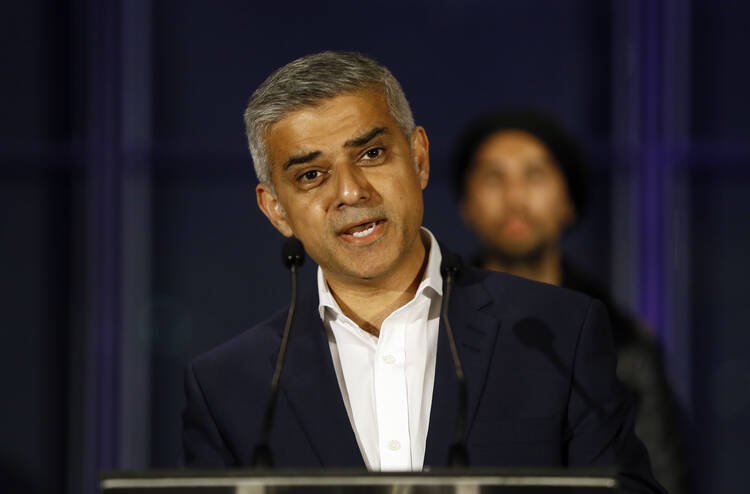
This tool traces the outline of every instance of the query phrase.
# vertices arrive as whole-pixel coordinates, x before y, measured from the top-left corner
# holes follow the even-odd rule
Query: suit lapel
[[[322,467],[349,467],[364,468],[365,465],[349,420],[336,377],[326,333],[318,313],[318,299],[316,290],[310,290],[300,301],[289,343],[286,365],[281,381],[282,389],[321,463]]]
[[[464,280],[454,285],[449,313],[459,355],[468,387],[467,432],[471,428],[483,389],[490,363],[499,326],[499,320],[482,310],[494,301],[481,283],[481,274],[475,270],[468,270],[464,275]],[[447,466],[449,449],[453,438],[457,414],[458,392],[456,375],[443,322],[441,319],[438,339],[435,378],[424,465],[429,466]]]

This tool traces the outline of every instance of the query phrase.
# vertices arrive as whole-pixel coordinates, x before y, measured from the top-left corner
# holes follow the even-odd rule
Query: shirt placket
[[[411,449],[409,429],[409,419],[407,393],[407,382],[405,370],[405,321],[399,319],[387,321],[382,326],[374,363],[375,400],[376,404],[381,470],[411,470]]]

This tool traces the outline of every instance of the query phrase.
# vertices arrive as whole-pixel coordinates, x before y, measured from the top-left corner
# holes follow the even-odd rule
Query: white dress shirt
[[[424,276],[413,299],[389,315],[382,323],[379,338],[361,329],[343,313],[331,293],[319,267],[318,271],[319,313],[329,335],[329,344],[337,379],[351,424],[355,433],[358,445],[368,469],[386,471],[398,470],[419,471],[423,466],[434,383],[440,310],[442,296],[441,253],[433,234],[423,228],[430,241],[429,256]]]

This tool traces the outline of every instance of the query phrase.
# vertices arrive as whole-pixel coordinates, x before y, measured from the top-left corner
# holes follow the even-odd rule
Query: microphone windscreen
[[[293,266],[299,267],[303,264],[305,256],[304,248],[299,240],[292,236],[285,241],[282,247],[282,261],[285,266],[290,269]]]
[[[458,275],[462,268],[462,261],[460,256],[452,252],[447,251],[443,253],[440,271],[442,276],[445,277],[450,272],[454,277]]]

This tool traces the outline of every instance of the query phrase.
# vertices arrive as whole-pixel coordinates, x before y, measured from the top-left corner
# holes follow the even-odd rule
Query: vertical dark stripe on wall
[[[120,41],[122,58],[121,97],[122,205],[122,279],[120,353],[120,419],[118,424],[120,432],[118,462],[120,468],[141,470],[150,466],[149,446],[150,442],[151,402],[150,398],[151,362],[149,339],[144,336],[144,312],[149,303],[151,290],[151,181],[150,154],[152,123],[152,4],[144,0],[128,0],[122,4]]]
[[[614,3],[613,30],[614,47],[613,54],[614,93],[613,134],[617,160],[613,185],[613,240],[614,255],[613,270],[617,296],[633,307],[663,345],[667,370],[682,405],[689,403],[691,374],[687,357],[690,353],[690,321],[687,309],[690,282],[688,233],[689,190],[686,181],[686,157],[689,153],[690,42],[688,24],[690,4],[689,0],[619,0]]]
[[[88,307],[86,369],[86,409],[84,465],[84,487],[87,494],[98,492],[97,479],[99,471],[116,467],[118,463],[119,358],[118,352],[121,312],[121,191],[122,169],[120,143],[121,97],[120,2],[89,0],[85,3],[87,37],[86,46],[88,71],[86,129],[86,210],[86,253],[87,285],[86,296]]]
[[[663,57],[663,3],[659,1],[641,1],[641,28],[639,34],[639,58],[643,64],[640,72],[642,92],[640,118],[640,127],[642,131],[640,168],[642,201],[640,210],[641,236],[640,256],[641,260],[641,293],[639,303],[641,312],[661,338],[665,325],[664,302],[664,250],[663,243],[665,231],[664,214],[665,210],[664,191],[665,167],[663,112],[663,90],[662,71],[664,62]]]
[[[629,199],[637,219],[637,246],[630,263],[637,290],[634,300],[640,315],[663,345],[667,370],[682,405],[689,403],[690,368],[686,357],[689,353],[690,327],[686,305],[689,297],[689,280],[687,235],[689,196],[684,169],[689,141],[689,30],[682,26],[688,22],[690,1],[681,0],[638,0],[619,3],[628,10],[627,45],[632,54],[629,70],[632,76],[626,84],[627,96],[619,107],[627,123],[618,131],[629,140],[627,156],[634,182]]]

